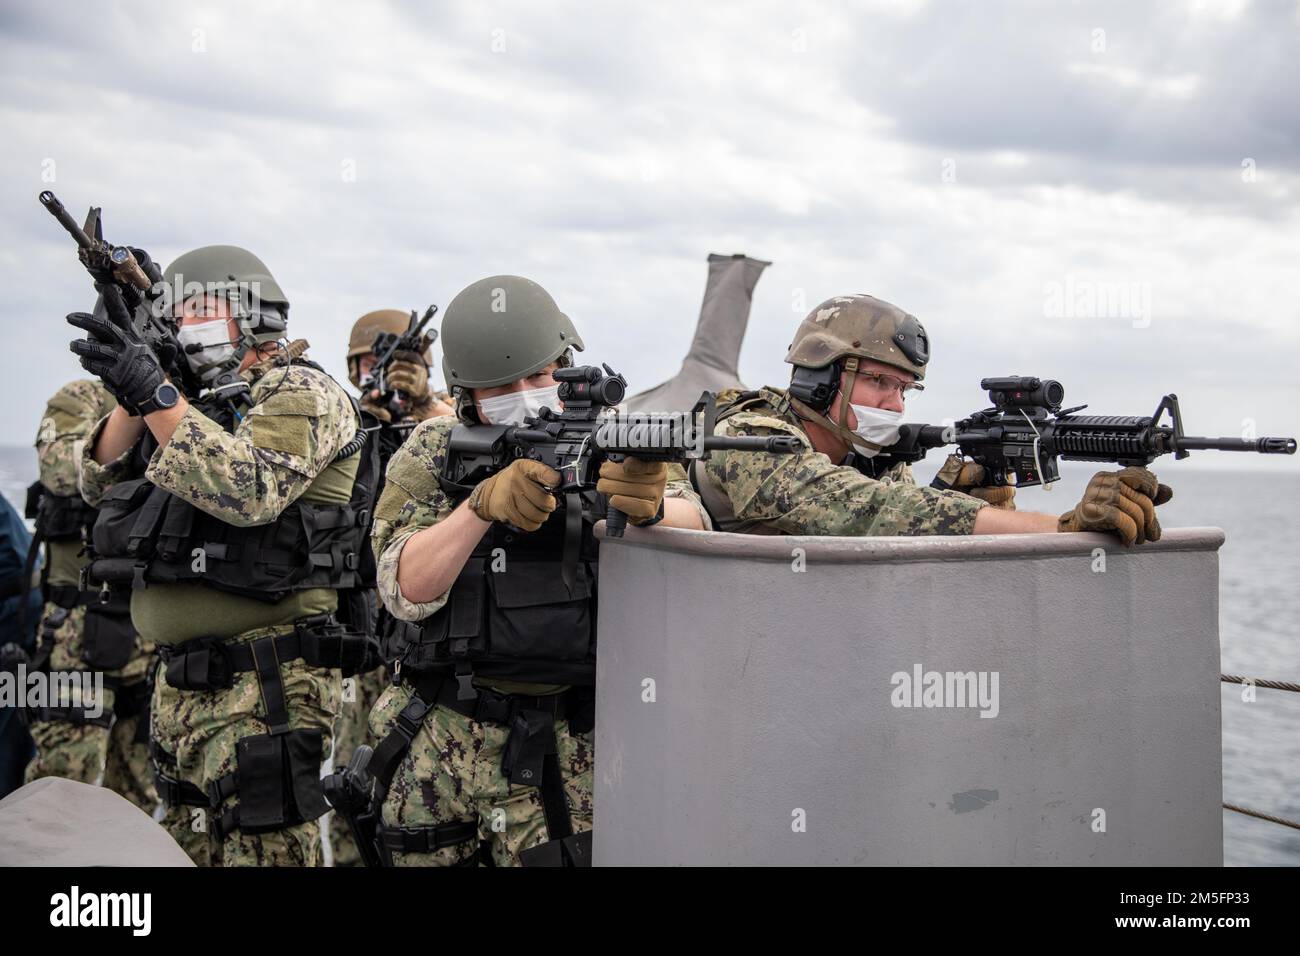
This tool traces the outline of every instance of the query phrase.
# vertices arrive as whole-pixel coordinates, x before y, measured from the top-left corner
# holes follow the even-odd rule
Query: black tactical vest
[[[27,489],[25,516],[34,520],[35,534],[43,541],[57,542],[82,540],[86,532],[93,526],[98,511],[86,503],[79,495],[65,496],[54,495],[38,480]]]
[[[27,518],[34,519],[34,532],[25,561],[24,579],[29,581],[42,547],[48,543],[67,544],[87,542],[98,512],[77,495],[69,496],[54,495],[38,480],[28,487],[24,513]],[[41,569],[40,584],[43,601],[53,603],[66,610],[88,603],[89,595],[76,586],[50,584],[51,557],[48,546],[45,550],[46,559]],[[26,619],[24,612],[19,623],[25,631]]]
[[[113,484],[102,502],[92,535],[93,560],[88,575],[93,583],[126,584],[136,588],[187,581],[274,604],[293,592],[317,588],[355,591],[374,584],[374,566],[367,543],[374,489],[378,476],[377,442],[362,442],[363,431],[335,459],[362,455],[349,501],[345,504],[293,501],[273,523],[243,528],[223,522],[142,477]],[[229,431],[234,431],[234,409],[204,400],[193,403],[196,409]],[[147,431],[139,449],[146,463],[153,449],[152,436]],[[349,616],[341,601],[340,617]]]
[[[446,605],[419,623],[399,622],[386,643],[385,659],[401,663],[402,674],[434,672],[537,683],[592,686],[595,680],[598,543],[593,532],[593,515],[604,516],[603,498],[592,493],[583,501],[576,495],[569,496],[537,531],[525,534],[494,522],[470,555],[452,587]],[[456,499],[464,498],[468,489],[444,480],[443,488]]]

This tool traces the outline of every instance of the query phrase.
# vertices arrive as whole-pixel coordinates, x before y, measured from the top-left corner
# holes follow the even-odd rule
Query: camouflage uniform
[[[166,446],[153,452],[143,474],[156,486],[237,529],[271,524],[295,501],[334,504],[347,501],[356,475],[357,456],[334,460],[356,433],[357,419],[347,395],[327,374],[306,365],[283,366],[268,358],[241,374],[251,385],[250,405],[231,433],[190,407]],[[155,759],[162,772],[202,791],[236,769],[236,743],[242,738],[267,734],[271,721],[257,672],[236,673],[230,689],[177,690],[159,672],[153,703]],[[294,623],[335,612],[338,593],[326,587],[296,590],[274,604],[185,582],[159,583],[132,592],[132,618],[141,633],[161,644],[174,645],[199,638],[217,638],[232,647],[294,631]],[[319,865],[321,828],[315,819],[256,834],[234,829],[217,838],[210,814],[200,807],[170,806],[163,824],[200,865]],[[341,678],[338,667],[312,666],[301,658],[278,663],[290,731],[319,731],[326,754],[340,702]],[[135,476],[135,449],[103,466],[91,458],[92,439],[83,458],[83,488],[89,501],[98,501],[113,483]],[[300,356],[307,344],[295,341],[290,352]]]
[[[334,732],[333,764],[336,769],[346,765],[357,746],[364,744],[373,746],[378,742],[370,735],[368,725],[369,715],[389,682],[386,669],[383,665],[344,680],[344,691],[339,715]],[[361,864],[361,857],[345,817],[336,811],[331,811],[329,821],[329,836],[334,866],[356,866]],[[396,450],[409,433],[409,429],[383,428],[380,437],[386,449]],[[434,392],[434,402],[427,402],[413,409],[411,417],[402,421],[415,424],[434,416],[435,402],[443,400]],[[389,417],[388,411],[370,402],[368,395],[362,402],[363,410],[386,422]]]
[[[755,394],[729,390],[718,395],[720,410],[748,395],[743,407],[721,419],[715,428],[718,435],[795,436],[806,448],[792,455],[715,451],[695,472],[701,496],[717,530],[756,534],[875,536],[973,534],[976,513],[987,503],[959,492],[918,486],[907,463],[897,464],[877,478],[866,475],[851,463],[835,464],[824,454],[816,451],[783,390],[764,387]]]
[[[383,824],[392,827],[426,827],[471,820],[477,823],[479,841],[489,844],[492,860],[496,865],[517,865],[520,852],[547,841],[548,836],[538,787],[511,785],[500,766],[509,729],[498,724],[478,722],[440,704],[430,708],[394,776],[382,806]],[[454,418],[438,418],[421,424],[392,460],[374,522],[373,547],[378,560],[378,585],[381,599],[395,618],[420,622],[446,605],[450,591],[427,603],[413,604],[402,595],[396,577],[402,548],[414,534],[447,518],[457,505],[436,481],[443,470],[449,433],[457,423]],[[592,829],[594,732],[573,732],[566,718],[553,722],[559,768],[574,832]],[[378,738],[387,737],[412,694],[408,686],[388,687],[371,714],[370,730]],[[449,865],[473,858],[476,844],[464,842],[429,853],[393,853],[395,865]],[[506,693],[541,695],[563,691],[564,687],[497,681],[487,683],[476,677],[475,684]],[[683,479],[670,482],[665,496],[699,501]]]
[[[102,705],[107,716],[119,711],[109,727],[57,717],[32,722],[31,731],[39,751],[25,773],[27,782],[46,776],[61,776],[92,784],[100,781],[151,814],[158,803],[148,759],[147,677],[155,656],[153,645],[136,634],[128,663],[120,668],[104,672],[105,687]],[[48,402],[36,441],[40,482],[50,495],[66,498],[80,495],[78,478],[82,444],[97,422],[115,407],[116,401],[98,381],[76,380],[62,387]],[[67,609],[51,600],[45,604],[39,638],[49,651],[48,669],[55,672],[86,671],[83,639],[86,609],[83,603]],[[80,541],[59,540],[47,542],[48,587],[70,591],[79,587],[79,573],[85,562],[83,545]],[[59,700],[57,706],[67,708],[73,701]],[[132,700],[140,701],[133,709],[127,703]]]

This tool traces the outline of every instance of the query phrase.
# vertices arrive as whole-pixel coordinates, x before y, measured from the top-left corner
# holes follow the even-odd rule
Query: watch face
[[[164,383],[159,385],[155,392],[155,401],[160,408],[167,408],[174,407],[177,403],[179,396],[178,389],[173,385],[169,383]]]

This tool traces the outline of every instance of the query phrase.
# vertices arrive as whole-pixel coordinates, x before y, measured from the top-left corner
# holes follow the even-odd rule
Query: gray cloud
[[[15,385],[0,441],[29,442],[45,397],[78,374],[61,317],[92,297],[69,242],[34,200],[49,185],[74,210],[102,203],[110,237],[142,245],[163,261],[201,243],[238,242],[263,256],[291,296],[291,329],[314,342],[313,355],[338,374],[350,322],[371,308],[442,303],[479,276],[512,271],[541,280],[581,325],[590,357],[618,366],[638,389],[674,373],[693,332],[708,252],[744,251],[775,262],[760,283],[740,371],[752,383],[784,381],[783,353],[802,309],[840,291],[869,291],[906,306],[928,323],[937,349],[930,387],[914,414],[933,420],[975,409],[980,376],[1016,372],[1059,376],[1076,399],[1108,412],[1148,412],[1164,391],[1179,391],[1198,430],[1235,434],[1243,417],[1256,417],[1261,432],[1300,431],[1300,404],[1291,365],[1300,345],[1300,281],[1294,268],[1297,123],[1284,98],[1296,85],[1294,6],[1248,6],[1231,19],[1177,5],[1028,8],[1018,4],[825,6],[664,4],[646,8],[477,4],[428,10],[421,4],[368,5],[364,14],[295,6],[139,4],[106,7],[93,18],[62,6],[21,2],[0,12],[0,117],[11,136],[0,162],[0,260],[11,280],[1,307],[0,371]],[[1113,319],[1055,319],[1045,314],[1046,289],[1064,282],[1145,284],[1153,301],[1149,328]],[[1257,158],[1258,182],[1242,182],[1240,157]],[[1106,28],[1107,53],[1089,51],[1092,28]],[[941,176],[951,157],[957,181]]]

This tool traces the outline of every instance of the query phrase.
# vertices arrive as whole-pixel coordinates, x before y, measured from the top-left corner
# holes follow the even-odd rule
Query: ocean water
[[[1300,526],[1292,506],[1300,494],[1300,460],[1291,471],[1201,470],[1192,461],[1159,460],[1151,466],[1174,491],[1174,498],[1159,509],[1162,527],[1214,526],[1225,530],[1226,540],[1219,553],[1221,673],[1300,682]],[[1224,801],[1300,822],[1300,693],[1257,688],[1255,702],[1243,702],[1241,685],[1221,684]],[[1224,810],[1224,859],[1226,865],[1300,866],[1300,831]],[[1094,468],[1084,463],[1062,463],[1063,480],[1050,492],[1028,488],[1017,496],[1022,509],[1061,513],[1077,502]]]
[[[1200,470],[1190,462],[1156,463],[1161,477],[1175,489],[1175,498],[1160,509],[1163,526],[1216,526],[1224,529],[1228,538],[1220,553],[1220,629],[1223,673],[1296,681],[1300,680],[1300,526],[1293,507],[1300,498],[1300,460],[1294,471]],[[1242,702],[1239,685],[1221,685],[1225,801],[1300,821],[1300,694],[1259,689],[1255,703]],[[1226,865],[1300,865],[1300,832],[1224,810],[1224,854]],[[1017,497],[1022,508],[1060,513],[1076,501],[1094,468],[1065,462],[1062,481],[1050,493],[1028,488]],[[26,487],[36,476],[35,457],[32,448],[0,446],[0,492],[21,509]],[[917,468],[918,480],[928,481],[938,463]]]

